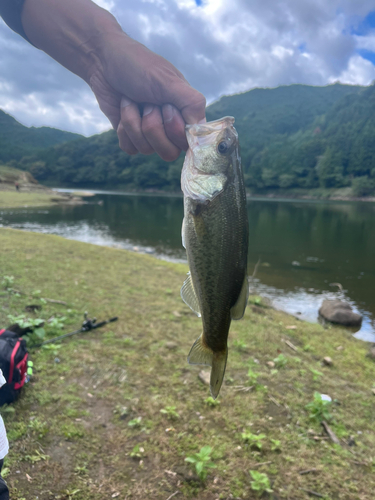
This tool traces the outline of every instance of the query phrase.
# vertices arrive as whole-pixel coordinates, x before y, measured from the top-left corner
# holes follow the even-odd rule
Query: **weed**
[[[215,407],[219,405],[220,405],[220,401],[218,399],[214,400],[211,396],[208,396],[204,401],[207,405],[211,407]]]
[[[1,283],[6,290],[12,290],[11,285],[13,285],[14,281],[14,276],[4,276]]]
[[[74,468],[74,472],[78,475],[86,475],[88,472],[87,466],[85,465],[81,466],[77,466]]]
[[[318,381],[321,379],[319,378],[323,376],[323,373],[319,371],[312,368],[310,368],[311,373],[312,371],[313,377],[313,381]]]
[[[56,344],[50,343],[52,344],[47,344],[42,346],[42,349],[48,351],[52,352],[53,356],[57,356],[58,352],[59,354],[59,349],[63,346],[60,344]]]
[[[48,323],[48,328],[51,333],[56,334],[61,331],[64,327],[64,322],[66,321],[66,317],[53,317]]]
[[[67,500],[72,500],[72,499],[75,495],[81,491],[80,489],[71,490],[67,489],[66,491],[65,489],[65,494],[67,498]]]
[[[140,458],[142,457],[144,452],[144,448],[137,444],[132,450],[130,453],[130,457],[133,458]]]
[[[45,335],[45,329],[41,326],[44,322],[44,320],[40,318],[29,318],[24,314],[16,316],[9,314],[8,318],[11,324],[18,324],[20,328],[29,328],[33,331],[24,338],[28,344],[34,344],[39,342],[44,339]]]
[[[129,421],[128,424],[129,427],[134,427],[136,428],[141,426],[141,423],[142,417],[138,417]]]
[[[272,361],[275,363],[275,367],[279,369],[285,367],[288,361],[287,357],[281,353]]]
[[[167,418],[171,420],[175,420],[179,418],[179,414],[176,411],[176,406],[168,406],[160,410],[161,413],[167,416]]]
[[[47,433],[49,429],[48,428],[47,423],[42,421],[37,418],[33,418],[28,424],[28,428],[32,430],[33,432],[37,433],[39,438],[42,438]]]
[[[271,449],[273,451],[281,451],[281,440],[271,439],[271,444],[272,442]]]
[[[250,474],[253,480],[252,482],[251,480],[251,488],[252,490],[257,492],[258,496],[261,496],[264,492],[271,493],[274,491],[271,488],[270,481],[268,477],[265,473],[262,473],[257,471],[249,470]]]
[[[332,403],[329,401],[323,400],[321,394],[315,391],[313,401],[307,404],[306,408],[310,413],[309,415],[310,419],[320,423],[325,420],[326,421],[332,421],[332,416],[328,411]]]
[[[248,376],[250,385],[255,385],[257,384],[257,380],[259,375],[252,370],[252,368],[249,368],[248,372]]]
[[[262,445],[261,441],[266,438],[266,434],[258,434],[260,435],[253,434],[249,431],[246,431],[242,433],[241,434],[242,439],[246,442],[252,447],[256,448],[260,451],[262,449]]]
[[[195,470],[197,474],[201,481],[205,480],[208,474],[208,470],[211,468],[216,468],[216,465],[211,461],[211,457],[212,449],[210,446],[205,446],[201,448],[200,452],[193,455],[194,456],[189,456],[185,458],[185,461],[194,464]]]
[[[244,341],[236,339],[236,340],[233,341],[233,346],[239,350],[239,351],[243,351],[246,350],[247,346],[247,345]]]
[[[24,459],[33,463],[33,464],[40,461],[45,461],[49,459],[49,456],[40,452],[37,450],[36,449],[33,455],[25,455]]]

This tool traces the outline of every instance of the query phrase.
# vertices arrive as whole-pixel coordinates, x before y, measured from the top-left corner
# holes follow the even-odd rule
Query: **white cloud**
[[[200,7],[192,0],[96,0],[97,4],[112,11],[127,33],[173,63],[193,85],[205,94],[210,102],[221,95],[247,90],[254,87],[273,87],[283,84],[300,83],[322,85],[339,80],[344,83],[369,84],[375,77],[373,64],[358,55],[357,49],[375,50],[375,34],[368,33],[364,36],[354,35],[352,30],[374,7],[373,0],[251,0],[205,0]],[[108,122],[100,112],[89,88],[79,79],[14,34],[0,20],[0,107],[9,111],[20,121],[29,125],[49,125],[88,134],[108,128]]]
[[[333,78],[333,77],[329,79],[329,83],[333,83],[338,80],[342,83],[362,85],[370,85],[375,79],[375,66],[369,61],[357,55],[350,58],[347,69],[342,72],[337,79]]]

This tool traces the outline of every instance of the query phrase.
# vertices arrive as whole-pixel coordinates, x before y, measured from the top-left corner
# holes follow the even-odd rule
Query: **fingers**
[[[164,124],[165,131],[168,139],[180,149],[186,151],[188,148],[188,144],[186,139],[185,126],[185,122],[180,113],[173,105],[169,104],[165,104],[162,108],[162,112]]]
[[[142,131],[149,144],[153,147],[154,151],[165,161],[173,161],[177,159],[180,153],[180,148],[178,147],[167,137],[160,108],[151,104],[147,104],[144,109],[142,121]]]
[[[121,102],[121,120],[117,128],[117,132],[121,149],[131,155],[137,154],[139,152],[146,155],[156,152],[164,161],[173,161],[178,158],[182,148],[187,149],[186,139],[184,129],[185,123],[178,110],[171,106],[171,110],[166,109],[166,118],[167,122],[164,129],[163,119],[160,107],[150,104],[146,104],[144,108],[142,118],[137,104],[128,98],[122,97]]]
[[[138,105],[126,97],[122,97],[121,102],[121,121],[118,130],[118,134],[120,143],[120,147],[130,154],[134,154],[138,152],[147,155],[153,154],[154,150],[147,140],[142,131],[142,120]],[[123,148],[122,143],[125,147]]]
[[[201,123],[206,121],[205,116],[206,99],[203,95],[192,87],[185,81],[177,80],[168,87],[169,93],[168,98],[166,98],[166,102],[170,102],[179,109],[184,121],[188,124]]]

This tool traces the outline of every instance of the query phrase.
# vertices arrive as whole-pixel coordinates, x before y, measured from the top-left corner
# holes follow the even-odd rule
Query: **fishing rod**
[[[86,311],[84,314],[84,320],[81,328],[75,331],[65,334],[59,336],[45,341],[39,344],[33,346],[33,348],[37,348],[51,343],[54,343],[65,338],[84,332],[85,332],[99,328],[107,324],[117,321],[119,317],[113,317],[108,320],[102,321],[98,323],[96,318],[90,319]]]

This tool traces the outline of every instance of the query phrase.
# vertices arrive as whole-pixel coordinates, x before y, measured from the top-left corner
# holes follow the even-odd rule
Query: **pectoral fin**
[[[197,296],[195,292],[191,278],[190,271],[187,277],[182,286],[180,294],[183,300],[192,310],[198,317],[202,317],[201,316],[200,308]]]
[[[239,320],[243,317],[247,303],[249,294],[249,291],[248,278],[246,274],[239,297],[236,303],[231,309],[231,318],[234,320]]]

